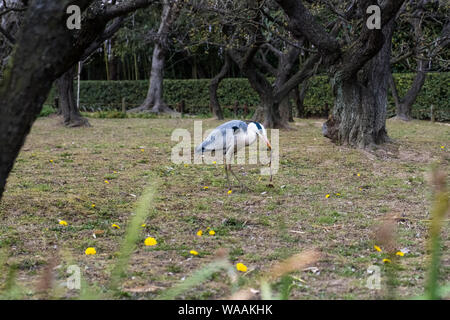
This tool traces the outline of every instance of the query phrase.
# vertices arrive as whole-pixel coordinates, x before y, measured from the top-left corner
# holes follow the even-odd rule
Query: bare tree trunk
[[[308,79],[301,84],[301,88],[296,87],[293,91],[294,100],[296,105],[297,111],[297,116],[300,117],[304,117],[305,115],[304,105],[304,101],[308,87],[309,83]]]
[[[289,101],[289,92],[297,85],[312,75],[312,64],[304,65],[301,72],[289,78],[295,61],[298,55],[298,49],[293,47],[285,54],[281,54],[279,64],[275,76],[276,76],[274,84],[272,86],[257,69],[255,64],[250,60],[245,66],[241,66],[241,69],[248,79],[251,86],[259,94],[261,106],[256,110],[252,120],[262,122],[266,128],[290,128],[289,121],[293,121],[292,114],[292,108]],[[289,86],[286,85],[289,81]],[[239,60],[232,58],[236,61]]]
[[[73,83],[75,67],[72,67],[59,78],[56,82],[59,98],[59,105],[61,112],[63,116],[63,124],[68,127],[77,127],[84,126],[89,127],[90,125],[87,119],[83,117],[79,111],[75,101]]]
[[[389,82],[396,106],[396,118],[405,121],[410,121],[412,118],[411,113],[413,105],[419,93],[425,82],[427,69],[426,65],[428,61],[424,61],[420,56],[417,60],[417,65],[416,74],[412,84],[406,95],[402,98],[399,97],[395,82],[391,74],[390,77]],[[423,4],[420,3],[415,13],[411,18],[411,22],[414,28],[414,32],[417,43],[423,38],[422,25],[423,9]],[[443,35],[445,38],[445,27],[443,30]]]
[[[130,110],[127,112],[137,112],[148,111],[158,113],[177,113],[169,107],[163,100],[163,84],[165,60],[167,52],[168,38],[169,31],[179,12],[179,8],[176,4],[172,4],[167,0],[165,0],[163,6],[160,25],[157,33],[153,52],[151,70],[149,89],[147,93],[147,96],[141,106]]]
[[[396,119],[406,121],[410,121],[412,118],[412,107],[423,86],[425,82],[426,76],[426,71],[424,67],[425,62],[422,60],[418,60],[418,69],[414,78],[413,82],[411,86],[403,98],[399,97],[396,85],[391,73],[389,83],[396,107]]]
[[[12,50],[15,43],[15,36],[18,31],[18,27],[21,23],[21,16],[18,12],[12,11],[5,14],[0,14],[0,79],[1,79],[3,71],[6,66],[11,55]],[[10,8],[14,1],[2,1],[0,4],[0,12],[5,12],[9,8]]]
[[[219,73],[215,77],[211,79],[209,88],[210,98],[210,102],[211,110],[213,114],[218,120],[224,120],[223,112],[218,99],[217,94],[217,90],[220,82],[224,79],[230,68],[231,63],[229,55],[225,52],[225,59],[224,64]]]
[[[335,98],[335,105],[332,114],[328,120],[323,126],[323,134],[334,142],[341,144],[355,146],[361,148],[373,148],[375,145],[390,141],[386,129],[387,95],[390,70],[390,66],[389,62],[390,58],[392,35],[394,28],[394,21],[393,19],[383,28],[384,42],[382,48],[363,68],[359,73],[357,77],[351,77],[344,80],[340,78],[341,75],[339,71],[335,74],[333,81],[333,87]]]
[[[355,146],[361,148],[371,148],[375,145],[388,141],[385,125],[385,106],[379,104],[370,85],[367,86],[358,82],[353,80],[335,84],[335,105],[331,116],[323,126],[323,134],[334,142],[339,144]]]
[[[151,110],[152,112],[161,113],[168,112],[170,113],[174,111],[167,106],[163,100],[163,86],[165,57],[166,53],[165,49],[159,44],[155,44],[152,60],[152,64],[150,80],[149,88],[146,99],[141,106],[139,111],[146,110]]]
[[[263,111],[264,118],[263,122],[264,126],[268,128],[289,128],[288,119],[282,117],[280,110],[280,103],[277,103],[271,95],[266,95],[261,98],[261,100]]]
[[[33,1],[27,11],[26,18],[18,37],[16,47],[11,58],[13,62],[9,64],[0,83],[0,200],[6,184],[6,180],[13,166],[15,160],[35,119],[41,110],[53,82],[60,70],[66,68],[76,62],[72,55],[82,54],[74,49],[70,41],[72,34],[59,22],[64,20],[65,8],[70,1],[46,1],[44,6],[41,1]]]
[[[118,61],[117,57],[114,57],[114,56],[110,58],[108,62],[108,66],[110,75],[110,80],[118,81]],[[137,78],[136,80],[138,80]]]
[[[263,123],[266,128],[289,128],[288,121],[287,117],[282,117],[280,110],[280,104],[275,102],[273,96],[269,95],[260,95],[260,106],[256,108],[255,112],[252,117],[252,121]]]
[[[284,122],[294,122],[292,108],[293,110],[293,107],[290,100],[290,95],[288,95],[280,102],[279,106],[280,110],[280,114]]]

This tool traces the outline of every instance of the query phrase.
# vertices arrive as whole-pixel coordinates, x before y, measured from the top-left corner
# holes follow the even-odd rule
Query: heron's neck
[[[250,130],[247,131],[247,135],[246,144],[247,146],[250,145],[255,142],[255,141],[257,137],[256,133],[254,131]]]

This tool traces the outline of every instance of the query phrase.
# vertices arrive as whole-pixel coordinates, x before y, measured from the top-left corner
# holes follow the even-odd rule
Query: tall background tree
[[[178,17],[181,9],[181,1],[175,0],[163,0],[160,25],[157,32],[149,35],[154,44],[151,68],[149,89],[146,98],[140,107],[130,110],[130,112],[144,111],[148,111],[159,113],[173,113],[172,109],[168,107],[163,98],[163,83],[165,62],[169,47],[169,38],[170,30]]]

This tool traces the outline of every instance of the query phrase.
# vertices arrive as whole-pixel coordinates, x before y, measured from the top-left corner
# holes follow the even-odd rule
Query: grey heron
[[[247,123],[240,120],[231,120],[215,128],[202,143],[197,146],[195,150],[196,154],[202,154],[206,152],[223,152],[224,158],[224,165],[227,181],[230,188],[231,186],[228,171],[236,178],[242,187],[246,187],[231,169],[232,158],[240,148],[253,144],[259,136],[267,146],[269,150],[273,149],[267,137],[267,132],[263,125],[258,122],[251,122]]]

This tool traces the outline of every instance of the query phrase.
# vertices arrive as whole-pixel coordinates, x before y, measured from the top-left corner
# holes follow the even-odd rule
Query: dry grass
[[[280,170],[274,178],[274,188],[266,188],[268,176],[259,181],[258,167],[253,166],[235,167],[253,189],[250,193],[236,190],[228,196],[222,167],[218,165],[175,165],[170,162],[171,147],[177,143],[170,140],[172,129],[179,128],[193,129],[193,119],[91,119],[92,128],[74,129],[61,128],[56,118],[44,118],[36,122],[10,176],[0,209],[0,246],[9,251],[8,264],[18,265],[18,283],[22,286],[25,299],[42,297],[38,290],[48,262],[56,263],[56,284],[66,280],[66,263],[59,250],[68,249],[89,282],[105,290],[128,222],[136,201],[152,174],[158,177],[159,186],[154,208],[141,231],[137,250],[132,254],[122,294],[126,297],[154,298],[161,289],[170,287],[213,259],[217,248],[228,248],[232,263],[243,262],[250,270],[241,276],[233,290],[256,286],[260,278],[279,262],[308,248],[319,248],[321,256],[314,269],[300,270],[292,276],[291,299],[378,298],[383,292],[366,289],[367,268],[374,264],[384,267],[381,261],[382,256],[373,249],[372,235],[378,221],[389,214],[396,214],[398,249],[407,248],[410,252],[399,260],[396,285],[401,296],[413,296],[423,293],[426,261],[426,242],[431,194],[426,179],[433,161],[439,160],[448,172],[450,142],[450,126],[416,121],[405,123],[388,121],[388,130],[395,143],[373,154],[334,145],[320,135],[321,119],[299,120],[293,126],[295,130],[280,132]],[[208,282],[185,293],[181,298],[225,298],[231,295],[230,279],[219,272]],[[450,271],[448,228],[444,228],[443,243],[443,278],[448,282]],[[144,239],[149,235],[159,240],[156,247],[144,247]],[[86,256],[83,251],[91,245],[97,248],[97,256]],[[204,120],[203,129],[219,125],[218,121]],[[60,290],[58,295],[70,297],[77,293]],[[66,220],[69,225],[65,227],[58,225],[58,219]],[[207,227],[216,230],[215,236],[207,235]],[[195,258],[188,253],[193,249],[200,253]],[[195,236],[199,228],[205,232],[202,237]],[[121,229],[112,229],[112,223],[118,224]]]

